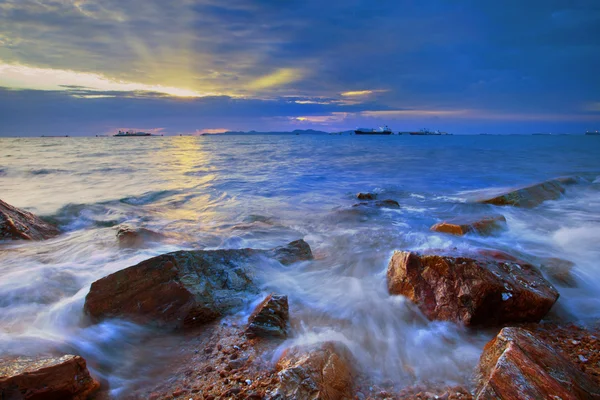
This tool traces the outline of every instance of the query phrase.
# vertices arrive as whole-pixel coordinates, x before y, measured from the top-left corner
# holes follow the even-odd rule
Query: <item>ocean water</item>
[[[259,275],[263,289],[289,295],[294,335],[283,345],[332,339],[346,342],[364,370],[376,380],[390,379],[401,384],[432,382],[451,384],[468,382],[490,332],[465,330],[450,323],[428,322],[404,297],[387,295],[385,271],[393,250],[498,248],[536,263],[549,256],[573,261],[577,288],[556,287],[562,295],[552,311],[553,317],[583,323],[600,317],[600,138],[587,136],[471,136],[407,137],[303,136],[227,136],[123,138],[0,138],[0,199],[55,221],[66,233],[45,242],[0,242],[0,355],[36,353],[58,349],[84,355],[95,375],[109,382],[113,396],[123,396],[143,375],[138,372],[165,355],[160,347],[144,346],[145,339],[154,332],[118,319],[89,326],[81,309],[92,281],[156,255],[181,249],[271,248],[303,237],[311,246],[316,259],[287,268],[268,268]],[[579,183],[569,187],[563,198],[529,209],[473,204],[471,200],[502,189],[541,181],[560,176],[579,176]],[[445,218],[480,213],[502,213],[508,221],[508,229],[493,237],[456,237],[429,231],[430,226]],[[122,222],[164,233],[166,238],[140,249],[119,248],[114,227]],[[359,210],[353,207],[360,191],[399,201],[400,209]]]

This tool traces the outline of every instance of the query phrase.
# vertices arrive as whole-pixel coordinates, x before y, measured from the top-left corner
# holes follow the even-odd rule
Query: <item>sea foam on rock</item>
[[[138,323],[147,324],[170,329],[185,328],[209,322],[245,304],[260,291],[254,280],[255,271],[267,256],[285,264],[312,259],[310,248],[306,242],[300,240],[269,250],[261,250],[249,249],[178,251],[151,258],[131,267],[113,273],[93,283],[85,300],[84,311],[94,322],[106,318],[125,318]]]
[[[547,200],[557,200],[565,191],[565,186],[579,182],[576,178],[568,177],[562,177],[509,191],[494,197],[478,200],[479,203],[492,204],[502,206],[508,205],[518,207],[531,208],[536,206]]]
[[[99,383],[90,376],[84,359],[74,355],[65,355],[60,357],[45,356],[33,357],[13,357],[0,360],[0,399],[7,399],[24,400],[28,399],[37,400],[54,400],[61,399],[84,400],[92,393],[99,388]]]
[[[476,396],[477,400],[500,399],[600,399],[600,387],[588,376],[579,370],[556,350],[530,332],[519,328],[508,327],[502,329],[496,337],[486,345],[480,359],[479,372],[479,380]]]
[[[43,220],[31,213],[12,206],[0,199],[0,240],[44,240],[59,235],[60,233],[59,229]]]
[[[426,255],[405,251],[395,251],[389,263],[387,273],[388,293],[395,295],[403,295],[418,305],[423,314],[432,320],[448,320],[458,322],[468,326],[499,326],[506,323],[519,322],[537,322],[546,315],[559,296],[557,290],[531,265],[520,261],[500,260],[474,253],[468,257],[461,255]]]
[[[120,247],[125,248],[132,248],[141,247],[149,241],[158,241],[165,237],[161,234],[145,228],[140,227],[136,228],[132,226],[123,224],[118,226],[116,236]]]
[[[325,342],[308,346],[297,346],[286,350],[280,358],[276,366],[278,373],[279,382],[271,398],[275,400],[309,399],[332,400],[353,399],[353,378],[352,357],[351,353],[345,345],[339,342]]]

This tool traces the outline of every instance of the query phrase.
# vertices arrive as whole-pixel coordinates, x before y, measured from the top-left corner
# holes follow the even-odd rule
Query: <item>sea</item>
[[[362,370],[376,381],[392,380],[403,386],[435,381],[447,385],[468,384],[485,344],[496,332],[488,330],[468,330],[453,323],[428,321],[408,299],[388,295],[385,273],[394,250],[454,250],[499,249],[537,264],[550,256],[574,262],[572,274],[576,284],[569,288],[551,279],[561,295],[548,318],[586,325],[600,319],[600,136],[456,135],[450,136],[211,135],[195,137],[89,138],[0,138],[0,198],[10,204],[28,210],[57,224],[64,233],[56,238],[38,242],[11,241],[0,243],[0,356],[58,351],[83,355],[94,375],[108,384],[115,399],[124,396],[144,378],[146,368],[157,367],[173,353],[173,347],[146,345],[155,332],[122,319],[90,324],[82,309],[92,281],[162,253],[187,249],[270,248],[301,238],[310,244],[316,260],[279,268],[265,267],[259,279],[265,293],[274,292],[288,295],[293,329],[280,347],[335,339],[347,343]],[[577,177],[578,184],[570,185],[562,198],[529,209],[481,204],[473,200],[508,189],[563,176]],[[432,225],[447,218],[480,214],[504,214],[508,228],[490,237],[471,235],[460,237],[430,231]],[[164,238],[135,249],[119,247],[115,231],[120,224],[146,228],[164,234]],[[355,207],[357,192],[371,192],[401,204],[398,209]],[[242,318],[250,311],[244,309],[236,316]]]

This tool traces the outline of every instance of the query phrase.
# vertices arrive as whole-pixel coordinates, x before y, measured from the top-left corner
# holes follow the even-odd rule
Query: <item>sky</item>
[[[284,131],[313,128],[330,132],[388,125],[395,131],[435,129],[457,134],[496,133],[579,133],[600,128],[600,0],[514,0],[492,1],[470,0],[169,0],[0,0],[0,136],[81,135],[111,134],[121,129],[143,130],[167,135],[211,133],[229,130]]]

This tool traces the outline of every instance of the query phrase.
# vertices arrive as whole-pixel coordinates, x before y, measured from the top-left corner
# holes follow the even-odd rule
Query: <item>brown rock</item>
[[[476,399],[561,399],[565,400],[576,399],[600,399],[600,387],[565,358],[557,351],[531,333],[523,329],[510,327],[502,329],[498,336],[486,345],[480,360],[479,371],[480,375],[476,395]]]
[[[127,318],[139,323],[168,328],[185,328],[208,322],[246,303],[251,297],[260,291],[253,281],[254,270],[261,263],[264,256],[272,257],[285,264],[312,256],[309,245],[301,240],[270,250],[238,249],[234,250],[188,251],[180,251],[166,254],[149,259],[131,267],[116,272],[93,283],[85,301],[84,310],[94,321],[114,317]]]
[[[61,233],[56,227],[48,223],[31,213],[12,206],[0,200],[0,240],[43,240],[56,236]]]
[[[265,336],[286,337],[286,327],[289,315],[288,301],[287,296],[270,294],[259,304],[250,316],[248,320],[248,326],[246,332],[250,337],[255,336]]]
[[[462,217],[453,219],[435,224],[431,228],[432,231],[447,233],[460,236],[469,233],[474,233],[485,236],[494,234],[496,232],[504,228],[506,224],[506,218],[501,215],[494,215],[492,216],[488,216],[476,218]]]
[[[61,357],[18,357],[0,360],[0,399],[22,399],[51,400],[64,399],[83,400],[99,388],[99,383],[90,376],[85,360],[79,356],[65,355]]]
[[[142,247],[146,242],[151,241],[157,241],[165,237],[161,234],[145,228],[135,228],[131,226],[127,225],[120,225],[117,230],[117,238],[120,247],[129,248],[133,248]]]
[[[554,287],[541,276],[532,265],[523,262],[501,261],[476,254],[471,257],[438,255],[422,255],[417,253],[395,251],[388,266],[387,277],[389,293],[404,295],[419,306],[420,310],[431,320],[449,320],[459,322],[468,326],[495,326],[513,322],[537,322],[548,312],[559,296]]]
[[[356,195],[357,199],[362,200],[375,200],[377,196],[376,194],[370,193],[363,193],[361,192]]]
[[[558,178],[552,180],[513,190],[491,198],[478,200],[479,203],[493,204],[502,206],[507,205],[529,208],[534,207],[547,200],[557,200],[565,191],[564,185],[570,184],[577,181],[573,178]]]
[[[346,346],[338,342],[326,342],[321,344],[305,347],[296,347],[286,350],[277,364],[279,382],[274,392],[274,398],[283,399],[305,399],[334,400],[353,399],[352,355]]]

